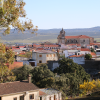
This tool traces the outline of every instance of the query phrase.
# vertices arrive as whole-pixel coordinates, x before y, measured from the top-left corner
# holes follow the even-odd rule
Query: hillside
[[[38,33],[37,36],[35,34],[31,34],[31,31],[26,30],[24,33],[18,33],[18,31],[15,31],[12,29],[10,34],[5,36],[2,35],[2,31],[0,35],[3,42],[5,41],[6,42],[21,42],[26,43],[41,42],[46,41],[57,42],[57,37],[61,30],[62,29],[40,29],[36,32]],[[99,42],[100,40],[99,41],[100,35],[100,27],[92,27],[94,28],[89,28],[75,29],[64,29],[66,33],[66,37],[68,35],[85,35],[93,37],[98,39]]]

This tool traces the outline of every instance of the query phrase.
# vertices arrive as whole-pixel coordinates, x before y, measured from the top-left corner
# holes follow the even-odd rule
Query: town
[[[12,54],[15,59],[14,59],[13,63],[6,62],[7,70],[6,68],[0,80],[1,84],[0,85],[1,89],[0,90],[0,96],[1,94],[0,100],[17,100],[20,96],[20,100],[28,100],[28,99],[24,99],[29,97],[29,99],[38,99],[40,96],[40,100],[48,100],[46,99],[53,100],[61,100],[63,99],[61,95],[66,95],[70,98],[75,95],[79,96],[79,93],[81,93],[77,88],[77,86],[72,85],[77,85],[81,83],[76,84],[78,83],[73,83],[69,82],[71,81],[70,77],[76,78],[74,77],[76,76],[70,75],[75,70],[74,75],[78,71],[80,71],[80,74],[78,73],[80,75],[83,73],[86,75],[80,76],[85,78],[86,79],[79,79],[82,80],[86,80],[91,79],[91,80],[100,78],[99,70],[100,68],[100,43],[95,41],[93,37],[85,36],[87,35],[69,36],[65,36],[65,32],[63,28],[61,29],[57,38],[58,43],[52,43],[47,41],[41,44],[35,43],[28,45],[7,45],[1,44],[0,49],[1,47],[1,51],[8,52],[9,55],[7,59],[10,60],[11,55],[12,51],[15,54]],[[69,66],[65,64],[70,64],[68,63],[72,64]],[[71,84],[73,87],[73,89],[71,88]],[[67,75],[69,72],[69,77]],[[9,74],[10,76],[12,78],[9,78]],[[70,67],[71,68],[66,68],[66,67]],[[76,79],[75,80],[74,82],[78,80]],[[68,78],[70,79],[68,82]],[[78,69],[81,68],[82,70]],[[4,69],[0,70],[3,71],[3,70]],[[10,73],[14,72],[13,73],[13,74]],[[64,94],[62,92],[63,90]]]
[[[100,22],[99,24],[100,16],[99,12],[100,6],[100,1],[98,0],[92,1],[94,0],[30,0],[32,1],[26,0],[0,0],[0,100],[100,100],[100,34]]]

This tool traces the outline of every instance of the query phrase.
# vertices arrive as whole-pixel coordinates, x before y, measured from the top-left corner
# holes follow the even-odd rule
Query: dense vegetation
[[[33,29],[33,25],[31,20],[25,21],[22,22],[20,19],[21,18],[25,18],[26,17],[26,13],[24,9],[25,4],[26,3],[21,0],[0,0],[0,5],[1,3],[0,8],[0,29],[3,29],[3,35],[9,34],[10,32],[10,26],[11,26],[18,30],[19,31],[23,32],[24,31],[26,30],[24,29],[29,29],[27,30]],[[34,31],[32,32],[37,31],[37,26],[36,29],[32,30]]]
[[[12,71],[16,77],[16,80],[19,81],[26,80],[28,77],[32,69],[32,66],[28,65],[25,64],[25,65],[19,68],[16,68],[12,70]]]
[[[0,83],[5,82],[14,81],[15,79],[15,75],[14,77],[12,71],[9,70],[7,66],[8,65],[13,63],[14,61],[14,52],[13,52],[9,49],[7,49],[5,45],[1,43],[0,44]]]

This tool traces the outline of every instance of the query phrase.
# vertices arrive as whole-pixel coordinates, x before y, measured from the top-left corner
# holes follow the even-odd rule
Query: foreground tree
[[[14,61],[14,51],[13,53],[10,49],[6,49],[6,46],[4,44],[0,43],[0,82],[13,81],[15,80],[15,77],[12,72],[8,69],[7,64],[12,64]]]
[[[24,0],[0,0],[0,5],[1,3],[0,8],[0,29],[4,29],[3,32],[4,36],[5,35],[10,33],[10,26],[11,26],[18,30],[23,32],[24,31],[26,30],[24,29],[32,29],[31,33],[32,32],[33,34],[35,30],[36,32],[38,27],[37,28],[37,25],[35,29],[34,27],[31,20],[25,21],[24,22],[19,19],[20,18],[25,18],[26,17],[26,13],[24,9],[25,4],[26,3],[22,1]]]

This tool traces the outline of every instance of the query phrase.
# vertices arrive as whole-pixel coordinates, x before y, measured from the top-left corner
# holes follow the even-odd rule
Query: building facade
[[[94,38],[84,35],[72,36],[65,36],[65,32],[62,27],[62,31],[61,29],[60,33],[57,38],[58,40],[58,44],[81,44],[81,46],[87,45],[94,42]]]
[[[55,52],[44,50],[40,50],[42,51],[33,51],[32,54],[32,59],[33,59],[38,63],[36,64],[43,63],[47,63],[47,61],[57,61],[58,60],[57,53]]]

